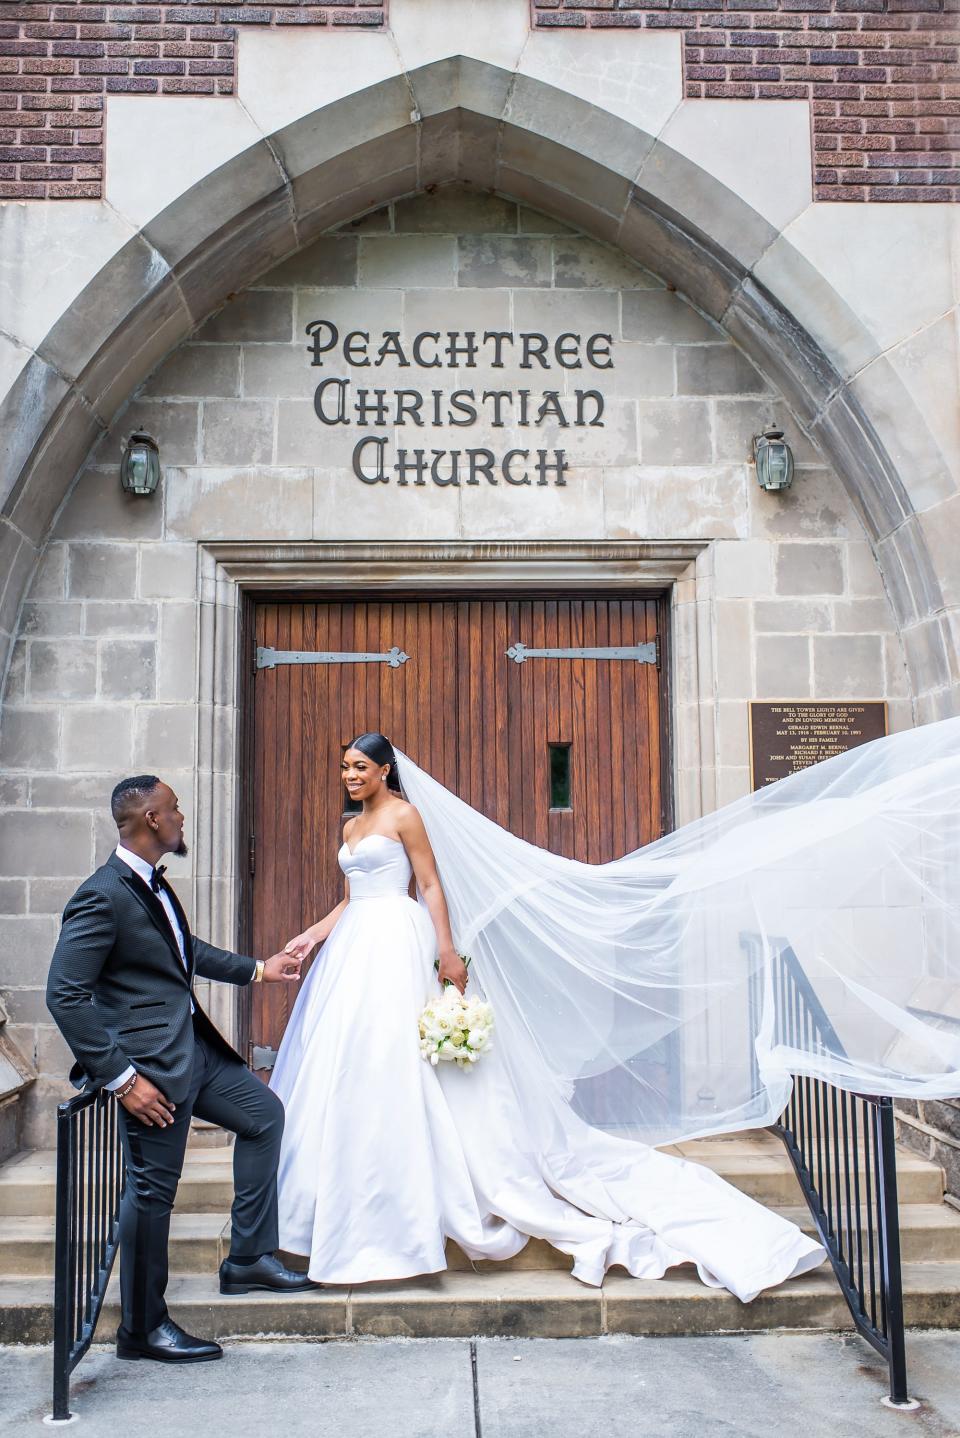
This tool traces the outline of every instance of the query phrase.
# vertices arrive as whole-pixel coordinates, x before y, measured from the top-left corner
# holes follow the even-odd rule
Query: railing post
[[[920,1406],[908,1396],[893,1101],[889,1096],[841,1093],[825,1079],[795,1078],[794,1096],[773,1129],[783,1141],[858,1331],[887,1361],[890,1392],[883,1402],[903,1410]],[[780,1041],[788,1034],[795,1041],[799,1032],[809,1052],[827,1051],[841,1057],[846,1052],[813,985],[785,939],[769,938],[773,967],[774,1036]],[[861,1195],[858,1105],[862,1108],[862,1139],[863,1187]],[[750,955],[758,936],[741,934],[741,945]],[[751,1034],[758,1026],[751,993]],[[804,1103],[797,1102],[796,1084],[803,1084]]]
[[[890,1401],[895,1406],[912,1406],[907,1390],[902,1283],[893,1102],[888,1096],[878,1099],[877,1119],[880,1157],[879,1220],[883,1237],[883,1269],[881,1279],[885,1293],[889,1352]]]
[[[56,1221],[54,1270],[53,1353],[53,1413],[44,1417],[44,1424],[57,1425],[75,1422],[78,1416],[70,1412],[70,1376],[90,1346],[106,1292],[119,1242],[118,1223],[124,1168],[118,1141],[114,1099],[102,1092],[87,1092],[57,1107]],[[101,1181],[102,1173],[110,1173],[109,1192]]]
[[[69,1396],[72,1346],[70,1288],[75,1281],[70,1264],[70,1232],[71,1208],[76,1178],[71,1137],[73,1117],[69,1104],[61,1104],[57,1111],[57,1160],[53,1343],[53,1408],[52,1419],[55,1423],[70,1421]]]

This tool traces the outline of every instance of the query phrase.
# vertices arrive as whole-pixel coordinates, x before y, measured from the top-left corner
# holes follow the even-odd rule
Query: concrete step
[[[169,1253],[171,1273],[213,1274],[229,1248],[230,1231],[229,1218],[226,1214],[174,1213],[171,1222]],[[13,1277],[30,1276],[50,1276],[53,1272],[54,1240],[54,1219],[47,1217],[5,1216],[0,1229],[0,1275]]]
[[[658,1282],[609,1275],[601,1290],[587,1288],[568,1275],[556,1271],[479,1273],[450,1272],[432,1277],[282,1297],[262,1293],[228,1299],[218,1294],[213,1277],[173,1277],[167,1295],[172,1315],[191,1332],[216,1339],[313,1338],[351,1335],[425,1337],[506,1336],[518,1337],[584,1337],[602,1334],[671,1335],[787,1329],[846,1330],[853,1325],[829,1267],[782,1285],[744,1306],[729,1294],[703,1286],[691,1269],[680,1268]],[[909,1326],[929,1328],[960,1327],[960,1263],[904,1264],[905,1314]],[[51,1340],[52,1285],[47,1279],[25,1278],[0,1280],[0,1343],[45,1343]],[[111,1283],[96,1338],[109,1343],[119,1322],[118,1286]]]
[[[171,1272],[183,1275],[212,1275],[229,1250],[230,1228],[229,1214],[177,1213],[172,1217],[169,1252]],[[911,1204],[902,1207],[900,1227],[903,1262],[960,1262],[960,1213],[943,1204]],[[54,1245],[54,1224],[52,1218],[31,1216],[6,1216],[0,1231],[0,1274],[11,1277],[51,1275],[53,1271]],[[453,1271],[497,1272],[504,1271],[569,1271],[571,1259],[544,1241],[532,1238],[518,1256],[501,1263],[470,1260],[453,1242],[447,1246],[448,1267]],[[777,1209],[784,1216],[812,1235],[816,1229],[806,1206]],[[287,1260],[292,1267],[304,1269],[306,1261],[290,1255]]]
[[[705,1164],[737,1187],[768,1206],[804,1206],[801,1193],[782,1144],[773,1134],[759,1132],[698,1140],[673,1146],[664,1150]],[[55,1209],[55,1155],[48,1150],[22,1153],[0,1168],[0,1216],[53,1216]],[[177,1208],[180,1213],[215,1214],[228,1212],[233,1192],[230,1150],[220,1148],[189,1149],[178,1193]],[[898,1188],[901,1204],[940,1204],[943,1194],[943,1173],[940,1167],[907,1150],[898,1149]]]
[[[0,1168],[0,1218],[8,1216],[52,1216],[55,1212],[55,1154],[47,1149],[22,1152]],[[177,1208],[181,1213],[221,1213],[229,1209],[233,1196],[232,1159],[230,1149],[212,1148],[189,1150],[177,1194]]]
[[[960,1212],[942,1203],[932,1204],[904,1204],[900,1209],[901,1258],[903,1263],[930,1263],[947,1262],[960,1263]],[[781,1213],[808,1233],[814,1235],[816,1231],[808,1207],[779,1209]],[[860,1213],[865,1228],[867,1219],[866,1209]]]
[[[746,1193],[769,1206],[787,1206],[804,1203],[800,1189],[782,1141],[766,1130],[748,1133],[722,1136],[691,1141],[664,1148],[665,1152],[676,1154],[705,1165]],[[941,1204],[944,1192],[944,1176],[942,1168],[907,1149],[897,1146],[898,1196],[900,1204]],[[864,1184],[866,1170],[861,1150],[859,1166],[860,1183]]]

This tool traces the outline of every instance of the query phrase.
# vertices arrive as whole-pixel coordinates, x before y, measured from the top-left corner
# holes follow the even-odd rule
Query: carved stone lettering
[[[305,325],[310,366],[335,370],[314,387],[313,406],[321,426],[356,426],[365,432],[352,449],[352,470],[364,484],[396,483],[398,487],[451,487],[507,484],[519,487],[566,486],[570,467],[563,448],[510,448],[499,454],[481,445],[463,449],[409,448],[396,443],[395,431],[408,427],[423,430],[442,427],[468,429],[480,424],[491,430],[543,430],[546,444],[559,429],[604,427],[605,397],[599,388],[564,388],[563,371],[613,369],[612,335],[599,332],[586,335],[567,330],[552,338],[537,331],[422,330],[406,341],[398,330],[383,330],[379,335],[360,329],[342,329],[327,318],[315,318]],[[452,380],[471,368],[504,369],[510,362],[520,369],[544,374],[544,388],[506,389],[378,387],[356,371],[375,370],[391,360],[401,368],[425,371],[450,370]]]

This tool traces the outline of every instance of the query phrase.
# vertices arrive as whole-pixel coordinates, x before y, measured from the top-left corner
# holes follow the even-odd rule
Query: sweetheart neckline
[[[403,847],[402,840],[378,833],[372,833],[363,836],[358,840],[356,845],[352,850],[345,837],[342,843],[342,848],[346,848],[348,853],[352,858],[356,851],[367,839],[380,838]]]

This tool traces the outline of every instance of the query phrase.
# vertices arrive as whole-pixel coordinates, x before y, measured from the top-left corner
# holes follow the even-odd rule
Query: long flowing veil
[[[582,1125],[655,1144],[771,1123],[785,1106],[793,1075],[810,1074],[852,1090],[922,1099],[960,1094],[960,719],[950,719],[872,742],[774,784],[614,862],[594,866],[566,859],[517,838],[471,808],[400,753],[397,760],[405,794],[421,813],[435,853],[457,944],[474,958],[471,974],[495,1007],[499,1050],[518,1094],[529,1096],[544,1145],[560,1149]]]

